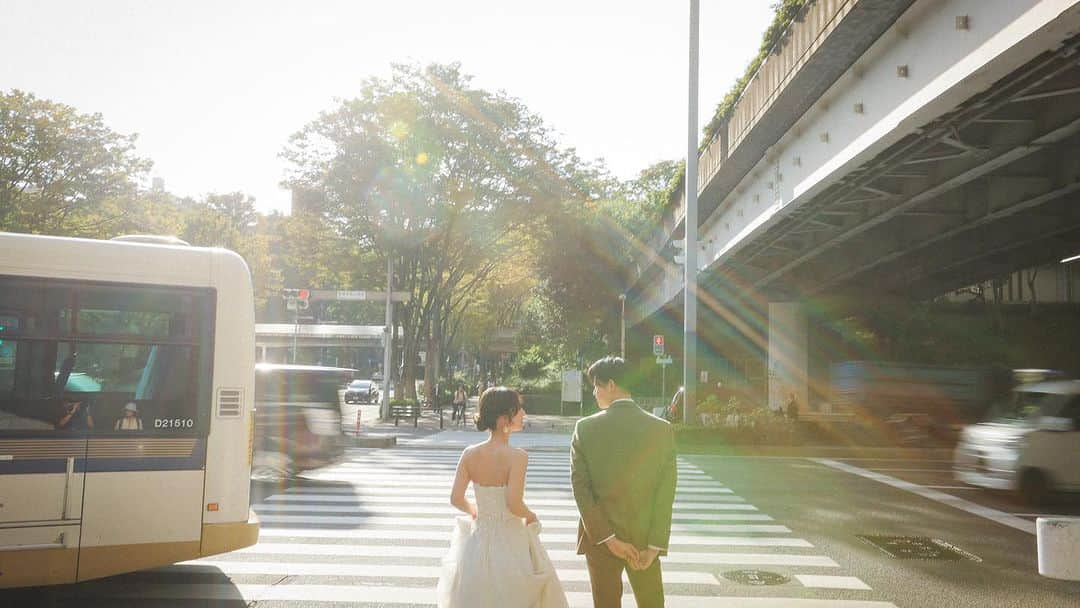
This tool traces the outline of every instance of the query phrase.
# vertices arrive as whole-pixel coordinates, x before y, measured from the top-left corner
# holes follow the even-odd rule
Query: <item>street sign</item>
[[[342,301],[356,301],[371,300],[384,301],[386,298],[386,292],[376,291],[363,291],[359,290],[349,291],[345,290],[331,291],[323,291],[319,290],[316,294],[319,299],[328,299]],[[391,294],[391,301],[408,301],[411,292],[403,291],[393,291]]]
[[[565,402],[575,402],[580,403],[582,400],[582,393],[583,377],[581,371],[573,370],[563,371],[563,379],[561,400]]]
[[[654,335],[652,345],[653,343],[653,354],[657,356],[663,355],[665,352],[665,339],[663,335]]]
[[[658,356],[656,359],[656,364],[664,366],[670,365],[674,362],[671,356]]]

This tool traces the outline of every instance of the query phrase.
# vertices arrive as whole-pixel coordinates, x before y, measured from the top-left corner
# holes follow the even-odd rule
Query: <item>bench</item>
[[[390,413],[394,420],[395,426],[398,426],[399,418],[412,418],[414,423],[414,427],[418,426],[418,419],[421,414],[421,405],[417,402],[407,402],[403,403],[391,403],[390,408]]]

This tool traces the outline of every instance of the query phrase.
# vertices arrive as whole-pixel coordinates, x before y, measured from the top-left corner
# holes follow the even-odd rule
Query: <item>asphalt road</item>
[[[791,528],[875,590],[879,596],[902,607],[1051,607],[1080,606],[1080,582],[1057,581],[1038,575],[1034,521],[1037,515],[1080,515],[1080,499],[1074,496],[1059,497],[1054,505],[1034,510],[1003,494],[964,486],[952,479],[951,463],[946,460],[755,458],[692,456],[685,458]],[[961,559],[906,559],[893,557],[861,536],[892,536],[936,538],[960,549]],[[1007,525],[970,512],[975,505],[1000,511]],[[891,550],[902,556],[903,546]],[[1028,525],[1032,532],[1016,529]]]
[[[789,608],[1055,607],[1078,605],[1080,583],[1050,580],[1036,574],[1034,535],[1023,530],[1035,512],[1000,495],[966,488],[952,481],[947,462],[922,459],[888,460],[686,456],[680,458],[680,481],[671,554],[664,562],[668,607],[723,608],[738,606]],[[446,502],[457,451],[428,445],[384,450],[351,449],[345,462],[308,474],[304,479],[254,484],[252,500],[263,521],[263,533],[257,546],[228,555],[66,587],[0,592],[0,606],[411,606],[433,606],[434,587],[454,514]],[[573,552],[576,523],[565,449],[536,450],[531,460],[527,499],[545,522],[542,539],[558,569],[572,606],[590,606],[584,562]],[[920,559],[897,559],[859,536],[926,537],[928,549],[956,548],[950,560],[920,552]],[[948,495],[1000,510],[1007,525],[950,505]],[[1054,506],[1053,513],[1080,514],[1080,504],[1070,500]],[[907,542],[885,547],[895,553],[920,547]]]

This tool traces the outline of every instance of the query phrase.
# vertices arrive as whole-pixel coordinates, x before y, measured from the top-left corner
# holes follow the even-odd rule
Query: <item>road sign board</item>
[[[657,356],[656,363],[663,366],[670,365],[674,362],[671,356]]]
[[[356,291],[339,290],[337,291],[319,291],[315,294],[322,299],[329,299],[343,301],[386,300],[386,292],[374,291]],[[411,292],[401,291],[394,291],[390,293],[392,301],[408,301]]]
[[[565,402],[575,402],[580,403],[582,400],[582,393],[583,377],[581,371],[573,370],[563,371],[563,378],[561,400]]]
[[[653,336],[653,354],[659,356],[664,354],[665,350],[665,341],[664,336],[659,334]]]

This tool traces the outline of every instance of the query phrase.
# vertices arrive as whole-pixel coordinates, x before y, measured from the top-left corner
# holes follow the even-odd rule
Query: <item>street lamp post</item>
[[[625,310],[626,294],[624,293],[619,295],[620,305],[621,303],[620,324],[620,357],[625,361],[626,357],[625,342],[626,333],[625,314]]]
[[[696,335],[697,307],[697,240],[698,218],[698,92],[699,26],[700,0],[690,0],[687,150],[684,187],[686,195],[684,285],[684,423],[693,424],[695,419],[696,371],[697,339]]]
[[[389,419],[390,411],[390,397],[392,354],[394,335],[393,306],[392,296],[393,282],[393,257],[388,250],[387,255],[387,285],[385,318],[384,337],[383,382],[382,397],[380,407],[380,419]]]

